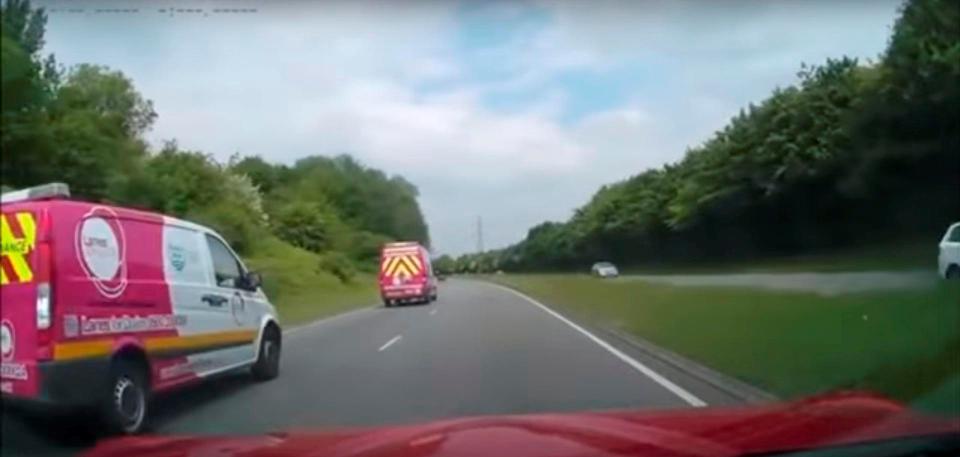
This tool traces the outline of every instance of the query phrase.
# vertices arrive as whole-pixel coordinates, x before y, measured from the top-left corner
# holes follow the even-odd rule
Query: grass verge
[[[368,274],[357,274],[348,283],[344,283],[327,271],[322,269],[320,256],[293,246],[272,237],[259,240],[254,253],[246,257],[245,261],[251,269],[261,272],[263,277],[265,291],[278,310],[282,324],[289,326],[300,324],[376,303],[379,299],[375,278]]]
[[[701,287],[679,287],[636,281],[605,281],[582,275],[499,275],[488,279],[515,287],[578,319],[625,330],[787,399],[842,388],[863,389],[881,393],[925,409],[960,416],[960,285],[943,282],[928,290],[849,294],[826,297],[812,294],[737,288]]]

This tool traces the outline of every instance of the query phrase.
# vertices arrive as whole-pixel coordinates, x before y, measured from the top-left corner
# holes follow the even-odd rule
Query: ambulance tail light
[[[36,302],[37,322],[37,330],[49,330],[51,323],[51,308],[50,304],[51,300],[51,289],[49,283],[39,283],[37,287],[37,298]]]
[[[53,262],[51,245],[45,240],[38,240],[36,247],[36,272],[35,279],[37,284],[36,289],[36,318],[38,359],[44,360],[49,359],[52,354],[50,348],[52,328],[54,299],[51,279]]]

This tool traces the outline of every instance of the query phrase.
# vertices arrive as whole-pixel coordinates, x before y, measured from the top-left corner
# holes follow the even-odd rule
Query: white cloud
[[[404,92],[398,87],[380,92],[346,87],[338,103],[315,107],[312,111],[312,136],[321,144],[332,138],[328,147],[341,147],[349,151],[356,151],[373,164],[407,174],[420,174],[426,169],[433,173],[491,182],[531,172],[545,172],[574,168],[582,162],[584,150],[568,140],[558,126],[539,116],[527,114],[508,115],[496,114],[485,109],[470,97],[417,100],[412,92]]]
[[[707,89],[715,96],[724,96],[740,105],[764,96],[775,86],[793,84],[801,63],[821,63],[828,58],[846,55],[873,59],[884,49],[900,0],[887,0],[836,2],[826,0],[801,2],[773,1],[764,2],[748,1],[705,2],[701,1],[639,1],[599,0],[588,2],[544,0],[535,2],[550,11],[556,22],[546,34],[552,46],[576,55],[592,69],[605,68],[595,63],[635,62],[652,61],[673,67],[671,77],[691,91]]]
[[[453,79],[461,76],[461,69],[449,59],[443,59],[442,58],[426,58],[416,59],[413,64],[404,69],[406,79],[415,82],[427,82],[447,80]]]
[[[541,114],[559,111],[559,95],[527,112],[504,116],[485,109],[479,99],[480,92],[466,87],[420,97],[411,84],[456,78],[462,70],[449,59],[452,26],[452,11],[435,5],[417,11],[376,3],[379,8],[390,8],[389,14],[370,14],[370,4],[333,3],[311,13],[289,7],[263,8],[257,21],[246,22],[241,34],[226,19],[173,22],[163,26],[167,49],[163,56],[168,69],[160,79],[157,74],[139,74],[127,65],[125,53],[68,52],[73,36],[58,35],[58,16],[51,19],[51,46],[73,61],[95,60],[129,72],[145,95],[154,100],[160,116],[150,136],[155,142],[176,137],[184,147],[197,148],[224,158],[237,151],[289,162],[308,154],[350,152],[372,165],[403,174],[439,173],[470,179],[505,179],[525,173],[567,169],[580,165],[585,150],[569,140],[560,128]],[[109,28],[92,29],[74,21],[71,28],[89,34],[109,33]]]

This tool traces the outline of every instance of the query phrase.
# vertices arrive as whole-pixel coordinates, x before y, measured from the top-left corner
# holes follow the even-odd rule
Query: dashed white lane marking
[[[378,352],[381,352],[385,350],[402,339],[402,335],[398,335],[388,341],[382,346],[378,349]]]
[[[436,308],[432,309],[429,313],[429,315],[435,315],[437,313],[437,309]]]
[[[335,321],[361,314],[365,314],[374,311],[379,304],[374,304],[366,307],[314,321],[306,324],[284,329],[282,333],[286,336],[292,336],[301,332],[301,331],[317,327]]]
[[[692,406],[699,407],[707,406],[706,402],[671,381],[645,365],[634,359],[595,335],[534,299],[518,291],[500,285],[487,283],[488,285],[502,289],[520,297],[576,330],[630,366],[643,374]]]

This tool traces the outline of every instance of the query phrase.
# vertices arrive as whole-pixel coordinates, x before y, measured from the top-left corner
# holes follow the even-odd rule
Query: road
[[[914,271],[829,272],[787,273],[696,274],[680,275],[623,275],[623,280],[639,280],[664,283],[680,286],[722,286],[762,288],[766,289],[815,293],[823,295],[831,295],[869,291],[923,288],[932,287],[937,283],[938,279],[935,271],[918,270]]]
[[[481,282],[450,280],[441,284],[439,301],[429,305],[395,308],[371,307],[286,332],[280,378],[264,384],[255,383],[243,372],[155,400],[153,432],[160,434],[254,434],[283,429],[394,424],[472,415],[635,408],[676,408],[737,403],[737,399],[657,360],[645,360],[643,353],[623,343],[605,339],[506,288]],[[61,429],[55,421],[25,422],[6,413],[3,422],[3,455],[38,455],[40,450],[56,455],[90,446],[93,440]]]

